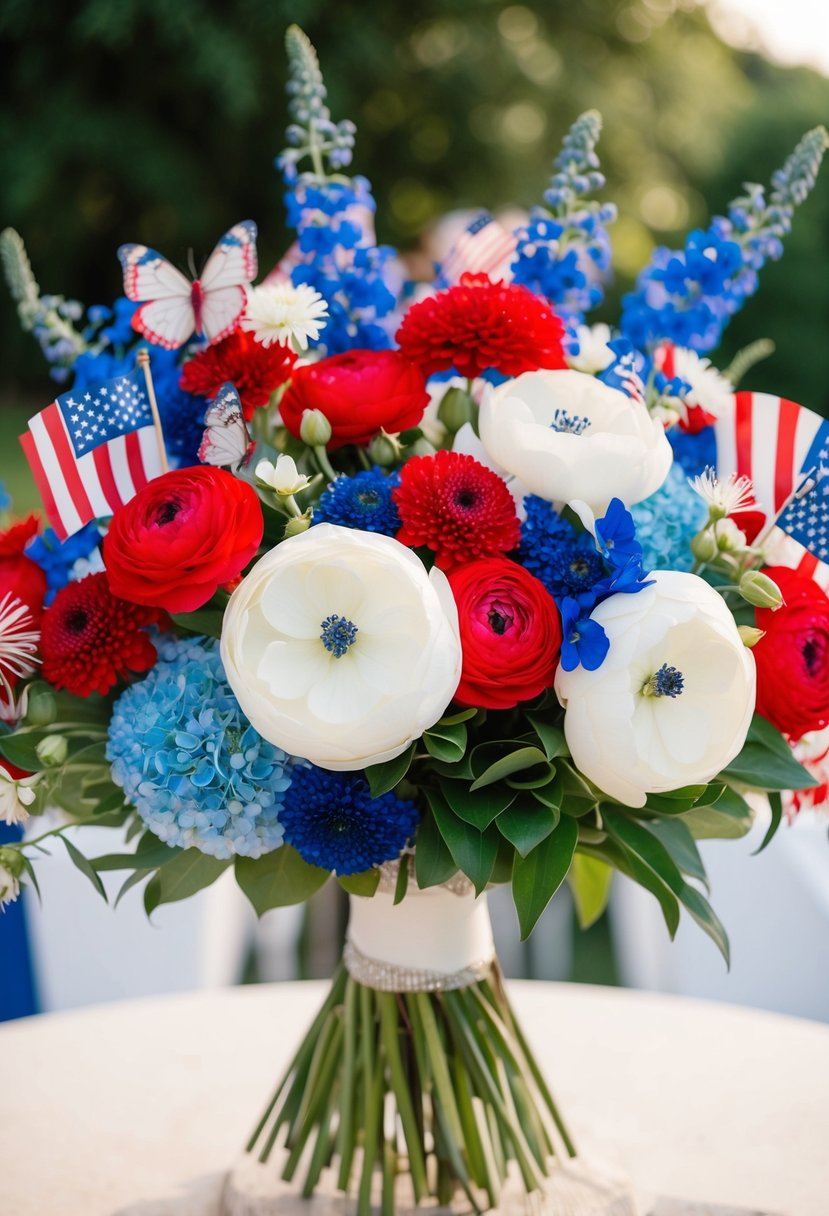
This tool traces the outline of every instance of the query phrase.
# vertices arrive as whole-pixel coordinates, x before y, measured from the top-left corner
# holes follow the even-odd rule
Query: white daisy
[[[707,505],[710,515],[715,518],[722,518],[755,505],[753,486],[750,478],[732,472],[725,481],[718,478],[714,469],[708,466],[703,473],[688,481],[691,486]]]
[[[33,628],[34,622],[29,608],[17,597],[7,592],[0,601],[0,687],[5,699],[12,700],[12,687],[10,679],[19,680],[32,675],[40,661],[36,654],[40,635],[39,630]]]
[[[253,333],[255,340],[265,347],[277,343],[303,351],[308,349],[309,340],[317,341],[328,317],[327,304],[321,295],[306,284],[294,285],[289,282],[264,284],[248,290],[246,312],[241,321],[242,328]]]
[[[715,418],[720,417],[728,406],[734,390],[732,385],[708,360],[689,349],[677,346],[673,350],[673,374],[690,385],[690,389],[685,395],[684,400],[687,407],[699,407]]]

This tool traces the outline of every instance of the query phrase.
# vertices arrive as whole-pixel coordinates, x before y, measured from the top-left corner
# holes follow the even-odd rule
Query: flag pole
[[[149,352],[145,347],[137,352],[136,363],[143,370],[158,446],[161,470],[162,474],[167,473],[169,468],[160,417],[151,373]]]

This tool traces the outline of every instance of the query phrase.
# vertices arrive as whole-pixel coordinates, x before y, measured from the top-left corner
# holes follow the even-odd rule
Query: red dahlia
[[[563,324],[547,303],[522,286],[493,282],[484,274],[465,274],[458,285],[414,305],[408,311],[396,335],[402,354],[421,367],[426,376],[454,367],[463,377],[474,378],[488,368],[511,377],[542,368],[559,369],[567,367],[562,350]]]
[[[232,382],[239,393],[246,422],[250,420],[255,409],[267,404],[272,393],[290,377],[297,356],[287,347],[277,344],[266,347],[255,341],[253,335],[237,329],[226,338],[200,352],[184,365],[180,379],[180,387],[193,394],[212,398],[226,381]]]
[[[57,688],[64,688],[74,695],[85,697],[94,692],[105,694],[120,679],[125,679],[129,673],[147,672],[156,662],[156,650],[144,630],[145,626],[159,622],[163,614],[156,609],[136,605],[117,598],[110,592],[106,574],[101,572],[90,575],[61,589],[43,616],[41,643],[43,677]]]
[[[426,546],[436,552],[436,565],[446,570],[482,557],[508,551],[519,544],[520,526],[512,496],[501,478],[469,455],[440,450],[433,456],[413,457],[402,467],[399,486],[392,492],[402,523],[396,537],[401,543],[413,547]]]

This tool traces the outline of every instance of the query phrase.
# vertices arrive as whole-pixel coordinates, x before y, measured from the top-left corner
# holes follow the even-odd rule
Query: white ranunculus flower
[[[227,676],[241,707],[255,728],[267,739],[292,754],[332,770],[356,770],[395,757],[438,720],[450,702],[460,679],[461,655],[456,609],[446,576],[435,568],[429,575],[415,554],[391,537],[320,523],[302,534],[283,541],[260,560],[233,593],[224,617],[220,649]]]
[[[565,710],[564,732],[576,766],[588,779],[619,802],[631,806],[643,806],[648,793],[658,793],[709,781],[737,755],[744,743],[755,705],[755,669],[753,657],[741,640],[733,617],[720,595],[696,575],[669,571],[651,574],[654,584],[635,594],[613,594],[590,614],[604,628],[610,643],[608,654],[597,671],[558,669],[554,688]]]
[[[480,436],[488,452],[508,471],[521,479],[529,491],[552,502],[584,501],[600,516],[614,496],[628,507],[646,498],[661,486],[672,463],[672,451],[661,424],[650,416],[645,405],[588,375],[570,370],[528,372],[485,393],[480,412]]]

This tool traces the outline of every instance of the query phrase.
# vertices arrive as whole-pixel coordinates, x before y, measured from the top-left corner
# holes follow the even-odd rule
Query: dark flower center
[[[642,689],[643,695],[650,696],[675,698],[681,694],[684,689],[684,677],[679,670],[664,663],[657,672],[646,682]]]
[[[365,506],[374,507],[380,502],[378,491],[371,489],[367,489],[358,492],[357,497],[358,502]]]
[[[454,500],[456,505],[464,509],[472,508],[476,503],[477,496],[474,490],[469,488],[465,488],[458,491],[455,495]]]
[[[513,617],[509,610],[503,606],[494,606],[487,612],[487,617],[490,627],[495,634],[500,636],[504,635],[513,623]]]
[[[816,675],[822,664],[824,656],[824,647],[821,640],[817,638],[808,638],[801,649],[808,673],[811,676]]]
[[[174,520],[182,508],[181,503],[174,499],[162,503],[156,513],[155,522],[160,526],[164,526],[174,521]]]
[[[66,616],[64,620],[65,628],[72,634],[82,634],[88,625],[88,615],[84,610],[76,608],[71,610]]]
[[[346,617],[335,614],[331,614],[321,622],[322,633],[319,635],[324,647],[336,658],[342,657],[354,642],[358,632],[358,627]]]

